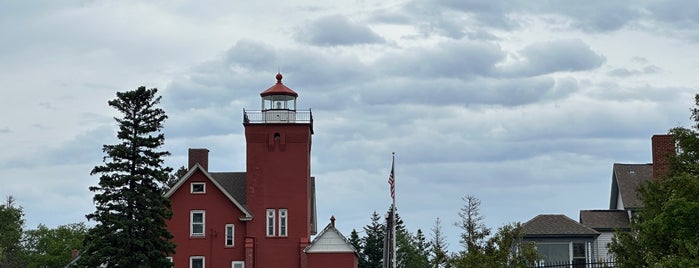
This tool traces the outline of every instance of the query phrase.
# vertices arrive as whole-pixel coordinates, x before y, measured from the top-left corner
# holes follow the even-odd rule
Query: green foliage
[[[355,228],[353,229],[348,240],[349,240],[350,244],[357,250],[358,256],[358,267],[366,267],[366,258],[363,252],[364,250],[363,242]]]
[[[695,108],[691,109],[692,113],[691,117],[695,122],[693,129],[677,128],[670,130],[678,148],[677,156],[670,158],[670,169],[667,176],[650,182],[639,189],[639,194],[644,206],[631,221],[631,232],[617,231],[610,245],[610,250],[615,254],[618,267],[699,267],[699,232],[695,231],[699,223],[699,132],[699,93],[695,97]]]
[[[383,265],[383,251],[385,230],[385,225],[381,223],[381,218],[378,213],[374,211],[371,217],[371,223],[364,227],[365,236],[362,239],[363,248],[362,253],[364,260],[360,260],[360,266],[363,262],[364,265],[359,268],[381,268]]]
[[[474,196],[468,195],[461,198],[466,204],[461,209],[458,215],[460,215],[461,221],[454,224],[463,230],[460,236],[461,237],[460,242],[464,248],[464,251],[462,255],[473,257],[478,257],[468,252],[476,253],[483,252],[485,245],[485,238],[490,235],[491,230],[482,223],[483,219],[479,212],[480,200]]]
[[[163,196],[161,187],[168,179],[172,169],[163,166],[164,158],[170,152],[157,150],[164,144],[164,136],[161,132],[166,115],[159,105],[160,99],[155,88],[149,89],[141,87],[135,90],[117,93],[117,98],[109,101],[109,105],[123,116],[115,119],[119,127],[117,137],[121,143],[103,146],[104,164],[93,168],[91,175],[100,175],[99,185],[90,187],[90,191],[95,192],[94,200],[96,211],[85,216],[89,219],[98,222],[89,232],[85,240],[85,252],[81,255],[80,264],[91,267],[107,264],[111,266],[130,267],[167,267],[172,264],[165,258],[174,252],[176,246],[171,242],[172,236],[166,228],[166,221],[172,217],[169,200]]]
[[[177,169],[174,173],[170,174],[169,175],[168,179],[163,186],[162,193],[167,193],[183,176],[187,174],[188,170],[185,166],[181,166],[181,167]]]
[[[73,223],[75,224],[62,225],[55,228],[51,229],[41,224],[35,229],[26,231],[24,235],[24,243],[27,253],[27,267],[61,267],[72,261],[72,251],[75,250],[81,251],[83,247],[82,243],[88,230],[84,223]]]
[[[490,230],[482,223],[483,219],[479,212],[480,200],[473,196],[467,195],[462,199],[466,203],[459,213],[461,220],[455,224],[464,231],[461,235],[461,243],[464,249],[457,254],[452,255],[446,267],[472,267],[476,268],[481,267],[485,268],[508,267],[528,267],[534,264],[539,258],[534,245],[522,242],[522,238],[524,234],[519,223],[508,224],[500,227],[494,235],[490,237]]]
[[[25,253],[21,245],[21,239],[23,231],[24,221],[23,217],[24,215],[22,208],[14,204],[14,198],[9,196],[5,204],[0,204],[0,267],[25,267]]]

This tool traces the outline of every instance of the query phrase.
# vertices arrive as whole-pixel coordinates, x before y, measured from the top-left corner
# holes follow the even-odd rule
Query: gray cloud
[[[13,132],[12,131],[9,127],[5,126],[6,127],[1,127],[0,130],[0,134],[9,133]]]
[[[526,47],[519,53],[521,58],[518,62],[502,68],[503,75],[526,76],[533,76],[557,72],[572,71],[582,71],[594,69],[602,65],[605,61],[605,57],[591,50],[589,46],[582,41],[577,40],[559,40],[532,44]]]
[[[608,75],[618,77],[626,77],[639,75],[650,74],[654,74],[659,72],[663,70],[659,67],[654,65],[649,65],[640,69],[618,68],[613,69],[607,72]]]
[[[314,45],[323,46],[340,46],[364,44],[382,43],[386,41],[366,25],[351,21],[350,19],[342,15],[332,15],[319,18],[305,25],[296,31],[295,36],[298,41]]]
[[[487,76],[491,75],[495,65],[504,59],[505,54],[497,44],[484,42],[458,41],[447,41],[432,47],[425,47],[403,50],[398,53],[390,53],[381,58],[376,65],[380,68],[395,75],[414,77],[432,77],[455,78],[465,78],[475,76]]]

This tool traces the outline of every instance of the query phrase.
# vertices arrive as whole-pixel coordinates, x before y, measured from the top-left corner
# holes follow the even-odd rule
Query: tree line
[[[12,196],[6,199],[5,204],[0,204],[0,267],[62,267],[72,260],[73,250],[79,250],[83,248],[83,241],[88,230],[84,223],[76,223],[58,226],[54,228],[49,228],[42,224],[35,229],[24,230],[24,215],[22,207],[17,204]]]
[[[491,229],[485,226],[483,222],[484,218],[479,212],[480,200],[474,196],[468,195],[462,198],[465,204],[458,213],[460,220],[453,224],[462,230],[460,237],[461,250],[454,252],[449,252],[446,237],[443,232],[441,219],[437,217],[428,239],[419,228],[414,234],[408,230],[397,212],[396,215],[396,267],[404,268],[445,267],[528,267],[534,265],[539,258],[534,244],[521,242],[523,235],[521,224],[517,223],[507,224],[499,227],[495,233],[491,235]],[[363,236],[359,237],[359,232],[353,229],[348,239],[358,252],[359,258],[359,268],[380,268],[384,266],[383,254],[386,229],[385,220],[381,218],[377,212],[373,212],[370,218],[371,222],[363,228]]]

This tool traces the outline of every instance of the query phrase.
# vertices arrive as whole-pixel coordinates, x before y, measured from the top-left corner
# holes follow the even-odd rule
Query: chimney
[[[71,260],[72,260],[76,259],[79,255],[79,250],[77,249],[73,249],[71,252]]]
[[[208,156],[209,150],[204,148],[190,148],[188,152],[189,163],[188,168],[190,169],[195,166],[194,165],[198,163],[205,171],[208,171]]]
[[[333,214],[330,219],[332,227],[335,227],[335,218]]]
[[[668,174],[670,168],[670,164],[669,157],[675,156],[676,152],[675,143],[673,136],[668,134],[664,134],[662,135],[653,135],[651,139],[652,141],[652,150],[653,172],[653,178],[658,179],[662,178]]]

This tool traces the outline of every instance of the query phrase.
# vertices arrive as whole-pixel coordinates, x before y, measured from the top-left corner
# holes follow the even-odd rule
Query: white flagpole
[[[396,268],[396,221],[395,212],[396,208],[395,201],[395,168],[394,170],[395,164],[395,152],[392,152],[392,173],[394,180],[394,184],[393,186],[394,190],[394,194],[392,197],[392,268]]]

